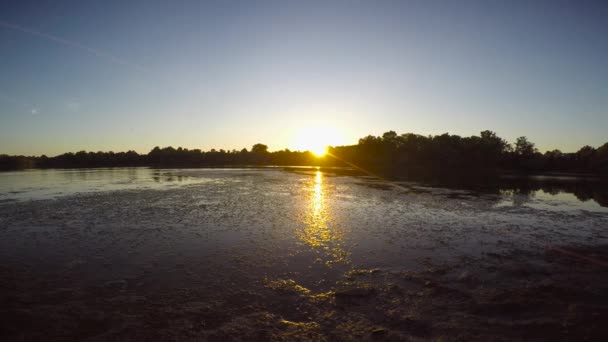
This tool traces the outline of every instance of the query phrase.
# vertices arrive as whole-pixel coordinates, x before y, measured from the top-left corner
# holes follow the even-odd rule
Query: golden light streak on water
[[[346,253],[341,246],[342,244],[342,234],[331,225],[331,219],[329,205],[324,184],[323,173],[317,169],[312,185],[309,187],[310,191],[308,209],[304,220],[305,226],[299,235],[300,240],[304,242],[319,254],[320,261],[324,261],[328,265],[338,262],[343,263],[347,262]]]

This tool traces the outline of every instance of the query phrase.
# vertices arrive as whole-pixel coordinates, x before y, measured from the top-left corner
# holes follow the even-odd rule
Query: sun
[[[327,146],[323,147],[324,146],[319,146],[317,147],[316,147],[309,149],[316,157],[324,157],[327,153]]]
[[[293,145],[298,150],[305,151],[309,151],[319,158],[324,157],[327,153],[328,146],[343,145],[343,139],[340,131],[330,126],[320,125],[310,125],[312,126],[303,127],[298,130],[295,135]]]

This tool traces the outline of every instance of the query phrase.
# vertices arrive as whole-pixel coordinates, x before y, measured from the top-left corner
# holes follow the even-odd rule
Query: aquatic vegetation
[[[382,271],[379,269],[354,269],[345,273],[345,278],[352,280],[357,277],[362,276],[376,275],[381,273]]]
[[[308,296],[308,299],[313,302],[318,303],[331,303],[334,301],[335,297],[335,291],[326,291],[328,292],[319,293]],[[330,317],[332,314],[336,312],[331,311],[330,313],[326,314],[326,318],[328,318],[328,314]]]
[[[299,285],[295,281],[291,279],[277,279],[279,280],[267,281],[266,287],[267,287],[273,290],[285,293],[302,294],[306,294],[310,293],[310,290]]]
[[[285,331],[279,333],[275,333],[273,337],[275,341],[309,341],[311,342],[316,341],[320,341],[320,342],[328,340],[321,330],[320,325],[315,322],[296,322],[288,321],[283,319],[279,322],[286,327]]]

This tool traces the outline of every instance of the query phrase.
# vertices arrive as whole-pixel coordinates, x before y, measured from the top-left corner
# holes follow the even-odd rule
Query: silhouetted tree
[[[535,144],[529,141],[528,140],[525,136],[522,136],[517,138],[515,145],[515,153],[520,156],[530,156],[537,152],[536,147],[535,149]]]
[[[258,143],[254,145],[253,146],[251,151],[254,153],[260,154],[264,154],[268,153],[268,146],[264,144]]]

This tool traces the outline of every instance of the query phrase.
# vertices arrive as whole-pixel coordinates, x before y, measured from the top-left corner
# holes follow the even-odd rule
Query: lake
[[[305,168],[181,169],[121,168],[116,169],[32,170],[0,173],[0,285],[2,289],[2,330],[7,338],[18,340],[55,339],[82,340],[346,340],[422,340],[459,337],[466,340],[531,339],[548,336],[596,339],[608,333],[604,325],[608,315],[608,191],[602,181],[558,177],[506,178],[497,183],[481,187],[443,187],[439,184],[382,180],[367,176],[345,176],[338,170]]]

